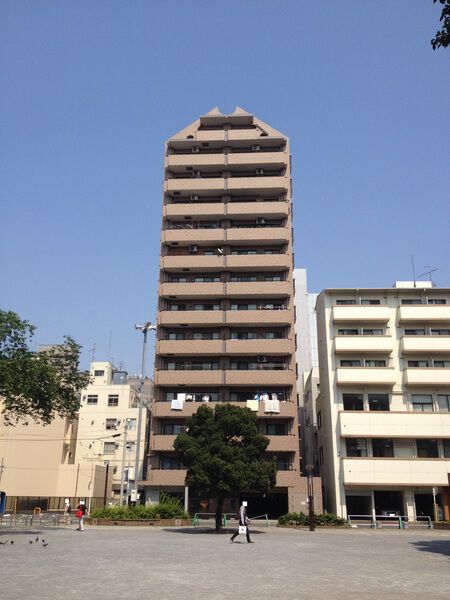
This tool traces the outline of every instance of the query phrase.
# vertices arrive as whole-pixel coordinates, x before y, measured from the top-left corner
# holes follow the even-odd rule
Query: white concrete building
[[[92,382],[81,394],[81,398],[76,445],[75,462],[95,464],[109,465],[109,477],[112,477],[112,494],[115,499],[119,499],[123,466],[125,472],[124,479],[134,482],[134,470],[136,451],[139,387],[139,380],[134,378],[131,382],[126,371],[115,370],[111,362],[92,362],[90,369]],[[144,410],[141,432],[139,468],[138,479],[142,479],[142,467],[145,454],[146,410]],[[134,484],[128,488],[129,496]],[[128,492],[126,485],[124,493]]]
[[[327,509],[341,516],[394,514],[404,515],[413,520],[420,516],[440,516],[450,520],[450,289],[434,288],[430,282],[397,282],[392,289],[326,289],[319,295],[316,307],[317,313],[320,371],[320,393],[317,403],[317,427],[320,470],[325,486],[324,502]]]

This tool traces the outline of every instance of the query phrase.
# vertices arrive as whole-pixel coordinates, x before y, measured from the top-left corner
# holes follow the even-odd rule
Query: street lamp
[[[314,505],[313,475],[314,466],[309,464],[305,468],[307,473],[308,493],[309,522],[309,531],[315,531]]]
[[[136,504],[138,500],[138,483],[139,467],[140,443],[142,424],[142,408],[143,410],[142,398],[144,385],[145,371],[145,362],[147,342],[147,335],[148,331],[156,331],[156,326],[150,322],[147,322],[143,324],[135,324],[135,330],[143,332],[143,341],[142,358],[140,379],[138,412],[137,429],[136,449],[134,475],[135,496]]]

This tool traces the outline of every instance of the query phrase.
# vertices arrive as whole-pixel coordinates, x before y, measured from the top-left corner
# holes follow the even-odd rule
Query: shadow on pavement
[[[165,528],[164,531],[172,533],[193,534],[205,534],[222,535],[226,535],[230,536],[236,532],[236,528],[222,529],[217,533],[213,528],[208,527],[204,527],[196,526],[198,527],[187,528],[189,527],[179,528]],[[250,536],[264,534],[265,532],[250,529]]]
[[[425,552],[429,552],[441,554],[445,556],[450,556],[450,540],[432,540],[428,541],[424,541],[410,542],[419,550]]]

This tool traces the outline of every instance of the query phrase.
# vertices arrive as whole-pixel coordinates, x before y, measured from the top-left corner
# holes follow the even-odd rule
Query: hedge
[[[93,509],[89,515],[93,518],[104,518],[118,520],[134,520],[184,518],[188,518],[188,514],[185,511],[179,499],[166,495],[162,495],[160,502],[150,506],[139,505],[135,506],[118,506],[99,508]]]
[[[314,517],[315,525],[319,527],[322,526],[343,526],[347,524],[346,520],[332,513],[326,513],[322,514],[315,514]],[[288,513],[279,517],[278,522],[281,525],[290,525],[307,526],[309,523],[309,516],[301,512],[299,513]]]

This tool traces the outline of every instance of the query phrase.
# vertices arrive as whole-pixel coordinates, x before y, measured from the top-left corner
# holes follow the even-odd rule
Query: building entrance
[[[371,496],[365,495],[346,495],[346,508],[348,517],[355,516],[361,517],[362,516],[372,516]]]
[[[434,508],[433,497],[432,493],[414,493],[415,505],[415,511],[416,517],[429,517],[434,521]]]
[[[374,491],[375,507],[376,515],[381,516],[400,516],[405,514],[404,509],[403,492],[399,491],[380,491]]]

